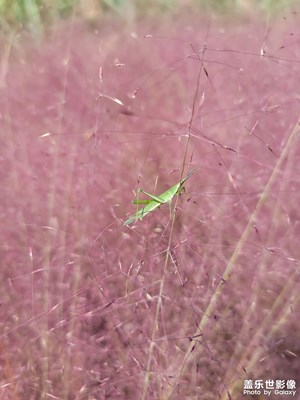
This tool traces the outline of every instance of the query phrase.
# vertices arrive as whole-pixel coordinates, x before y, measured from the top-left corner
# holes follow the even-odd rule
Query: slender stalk
[[[241,252],[248,238],[253,226],[252,221],[255,221],[263,205],[267,199],[268,194],[278,175],[282,164],[286,158],[291,147],[299,134],[300,124],[300,118],[299,118],[292,131],[288,139],[284,149],[273,170],[265,187],[263,192],[260,197],[255,208],[250,217],[238,243],[234,250],[232,255],[223,274],[223,280],[221,280],[208,305],[203,314],[203,316],[194,333],[193,336],[196,336],[202,334],[203,330],[213,314],[216,304],[220,297],[224,286],[223,282],[228,280],[235,266]],[[168,390],[164,398],[170,399],[179,382],[181,377],[185,370],[187,365],[193,358],[192,353],[194,344],[192,340],[185,353],[179,370],[174,379],[173,387]],[[196,355],[199,356],[199,350]]]
[[[166,255],[160,283],[159,292],[152,329],[151,338],[149,349],[145,375],[141,400],[145,400],[147,397],[151,374],[151,368],[153,356],[153,351],[155,346],[155,342],[158,329],[158,320],[159,316],[162,306],[162,300],[164,288],[165,280],[165,276],[167,269],[169,260],[171,257],[171,246],[176,216],[176,212],[179,199],[178,195],[172,209],[171,218],[171,224],[169,237],[166,251]],[[192,125],[196,109],[196,104],[198,97],[201,77],[202,75],[204,54],[207,47],[204,46],[201,56],[200,61],[200,67],[198,72],[196,89],[195,94],[193,100],[191,117],[189,122],[188,133],[185,147],[183,160],[182,164],[181,171],[180,181],[182,181],[184,174],[184,170],[187,158],[188,151],[192,128]]]

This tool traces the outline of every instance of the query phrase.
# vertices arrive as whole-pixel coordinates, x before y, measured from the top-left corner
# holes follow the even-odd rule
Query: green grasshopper
[[[140,219],[142,219],[148,214],[153,211],[157,208],[166,203],[171,203],[173,197],[181,192],[183,188],[184,183],[198,170],[193,168],[188,174],[188,175],[176,184],[160,195],[158,196],[153,195],[141,189],[138,190],[151,198],[152,199],[144,200],[136,199],[131,202],[134,204],[147,204],[143,208],[139,210],[133,215],[128,218],[124,223],[124,225],[129,225],[135,222]]]

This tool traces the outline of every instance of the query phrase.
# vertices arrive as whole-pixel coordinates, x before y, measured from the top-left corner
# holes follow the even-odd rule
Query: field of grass
[[[19,30],[25,27],[31,31],[35,35],[40,35],[48,25],[55,23],[62,18],[65,19],[76,16],[92,23],[99,21],[108,14],[128,22],[139,18],[143,15],[151,15],[155,18],[162,13],[179,13],[183,10],[187,10],[192,13],[208,11],[223,15],[232,15],[247,14],[252,13],[254,9],[259,13],[275,14],[287,9],[292,6],[297,4],[297,0],[0,0],[0,30],[7,31],[8,27]]]
[[[119,399],[164,400],[265,399],[263,395],[243,395],[244,380],[270,380],[297,381],[300,372],[299,317],[299,220],[300,183],[299,166],[300,92],[299,15],[296,8],[272,18],[250,16],[230,21],[221,17],[183,13],[176,18],[144,17],[129,24],[112,19],[88,26],[75,17],[47,28],[47,38],[33,43],[31,35],[11,33],[1,37],[0,91],[0,257],[1,261],[0,276],[0,397],[4,400],[90,400]],[[193,168],[199,169],[186,183],[184,191],[173,199],[172,206],[164,205],[133,225],[125,226],[124,221],[137,210],[131,202],[140,188],[154,194],[162,193]],[[292,395],[274,394],[272,399],[290,399]]]

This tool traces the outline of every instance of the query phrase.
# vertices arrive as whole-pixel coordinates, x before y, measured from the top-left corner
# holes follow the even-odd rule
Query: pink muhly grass
[[[298,126],[300,57],[292,35],[297,26],[297,16],[275,22],[267,27],[254,19],[233,24],[203,18],[191,20],[182,16],[175,24],[147,22],[113,31],[113,22],[94,32],[74,23],[52,32],[49,39],[38,46],[29,45],[24,38],[14,45],[6,61],[2,61],[1,106],[1,282],[1,399],[189,399],[242,398],[243,379],[296,379],[299,372],[298,312],[299,256],[299,179],[296,168],[299,162]],[[187,135],[189,139],[186,169],[201,168],[186,184],[186,192],[178,199],[175,222],[170,238],[170,209],[165,205],[131,227],[123,226],[123,221],[136,210],[130,203],[138,187],[158,194],[177,182],[180,177]],[[190,131],[189,124],[199,68],[201,72],[198,97]],[[206,44],[202,67],[199,55],[205,40]],[[168,242],[170,246],[168,264],[164,267]]]

